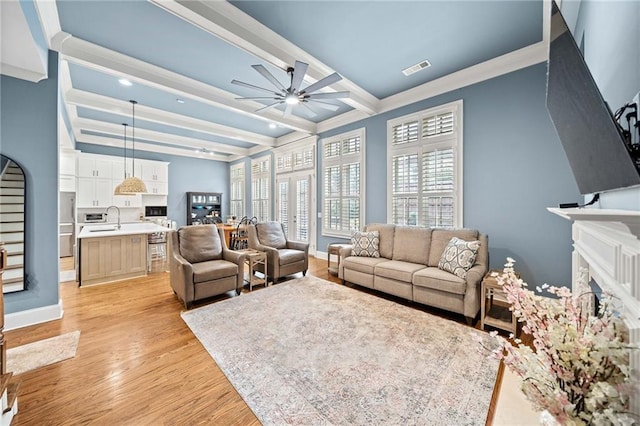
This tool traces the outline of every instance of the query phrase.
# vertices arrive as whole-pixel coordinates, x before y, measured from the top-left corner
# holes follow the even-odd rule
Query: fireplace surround
[[[572,292],[590,291],[590,288],[581,289],[577,280],[582,269],[588,271],[587,281],[594,281],[602,290],[615,296],[620,302],[619,308],[629,332],[629,342],[640,347],[640,211],[622,210],[573,208],[569,209],[547,208],[550,212],[572,221],[572,236],[574,249],[572,255]],[[632,352],[630,359],[632,374],[636,379],[640,379],[640,349]],[[631,397],[630,411],[640,417],[640,391]]]

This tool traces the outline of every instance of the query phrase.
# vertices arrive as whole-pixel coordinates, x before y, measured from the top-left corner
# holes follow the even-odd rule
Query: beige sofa
[[[365,231],[379,231],[379,258],[352,256],[351,247],[341,249],[341,261],[339,269],[339,277],[344,281],[360,285],[423,304],[462,314],[466,317],[467,323],[471,324],[480,309],[481,281],[488,269],[488,236],[471,229],[459,229],[451,230],[417,227],[399,226],[388,224],[370,224],[365,227]],[[441,257],[452,236],[467,241],[480,240],[480,247],[473,267],[467,271],[466,280],[437,267]]]

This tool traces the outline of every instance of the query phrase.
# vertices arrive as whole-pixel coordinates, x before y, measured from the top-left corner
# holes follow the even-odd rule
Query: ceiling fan
[[[302,89],[301,85],[308,69],[308,64],[296,60],[294,67],[289,67],[286,71],[290,76],[290,84],[288,89],[262,65],[252,65],[252,67],[274,86],[277,90],[269,89],[233,79],[230,83],[268,93],[271,95],[269,96],[235,98],[239,100],[251,100],[264,101],[273,100],[274,102],[255,111],[260,112],[285,104],[284,117],[290,114],[295,105],[302,105],[306,114],[313,118],[318,114],[308,104],[335,112],[339,109],[338,105],[323,101],[329,99],[349,98],[349,91],[317,93],[313,93],[343,79],[338,73],[333,73]]]

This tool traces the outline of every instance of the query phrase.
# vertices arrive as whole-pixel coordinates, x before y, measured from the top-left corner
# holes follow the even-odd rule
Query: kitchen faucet
[[[120,210],[118,206],[112,205],[108,207],[107,207],[104,213],[108,215],[108,213],[111,208],[115,208],[117,211],[117,229],[119,230],[121,229],[120,218]]]

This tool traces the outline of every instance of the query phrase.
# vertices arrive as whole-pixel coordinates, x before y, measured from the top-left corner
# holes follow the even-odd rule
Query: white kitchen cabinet
[[[112,179],[117,180],[120,184],[125,177],[124,172],[124,160],[114,160],[112,166]],[[127,163],[126,168],[127,172],[126,177],[132,177],[131,171],[134,170],[135,176],[141,178],[142,172],[142,166],[140,160],[136,160],[134,165],[131,158],[127,158]]]
[[[121,208],[135,208],[142,207],[142,201],[140,193],[135,195],[112,195],[112,204]],[[114,187],[120,183],[120,182],[114,184]]]
[[[147,189],[147,194],[154,195],[168,195],[168,183],[166,182],[162,182],[144,181],[145,184]]]
[[[101,156],[79,155],[77,166],[78,177],[87,177],[111,179],[112,175],[113,160],[109,157]],[[104,157],[106,158],[99,158]]]
[[[76,199],[78,208],[82,208],[101,207],[105,208],[112,204],[112,197],[114,186],[111,179],[102,179],[87,177],[79,177],[77,180],[77,194]]]
[[[73,175],[60,175],[59,180],[59,191],[62,192],[75,192],[76,190],[76,177]]]
[[[168,182],[168,163],[153,161],[143,161],[142,164],[142,170],[141,179],[146,182],[146,181],[153,182]]]

